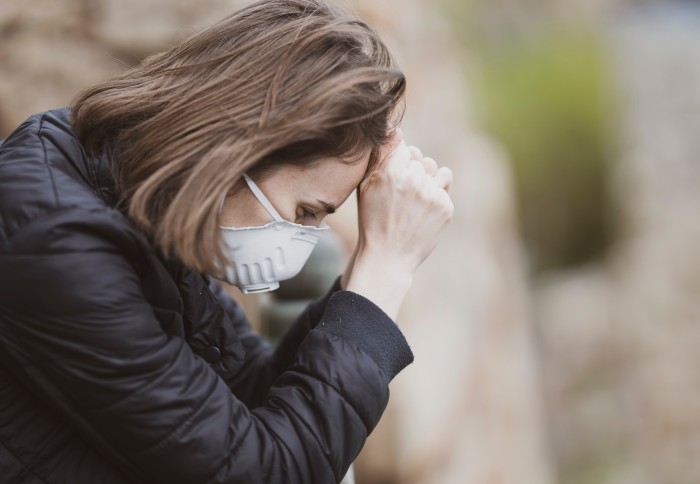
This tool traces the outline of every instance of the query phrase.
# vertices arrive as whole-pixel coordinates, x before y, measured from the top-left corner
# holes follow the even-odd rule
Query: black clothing
[[[275,351],[250,328],[240,308],[218,285],[175,260],[165,260],[128,218],[115,208],[114,184],[106,157],[87,157],[71,128],[68,109],[34,115],[0,145],[0,481],[22,483],[89,483],[156,482],[179,483],[328,483],[340,480],[387,405],[389,381],[414,358],[397,326],[378,307],[358,294],[339,290],[337,283],[327,295],[309,306]]]

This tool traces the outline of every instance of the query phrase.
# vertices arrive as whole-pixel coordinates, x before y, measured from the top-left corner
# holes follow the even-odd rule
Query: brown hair
[[[214,272],[224,260],[218,223],[218,205],[240,179],[243,172],[261,173],[283,164],[310,164],[326,157],[338,157],[352,163],[371,150],[370,165],[376,162],[380,147],[387,141],[387,127],[405,92],[405,79],[375,31],[359,18],[322,0],[262,0],[245,7],[167,51],[150,57],[124,74],[80,93],[72,107],[74,129],[89,156],[106,152],[110,158],[120,201],[131,219],[152,238],[155,244],[166,254],[174,253],[186,264],[204,272]]]

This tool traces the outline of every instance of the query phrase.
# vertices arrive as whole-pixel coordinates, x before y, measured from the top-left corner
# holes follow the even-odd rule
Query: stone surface
[[[611,185],[611,195],[617,203],[620,219],[620,240],[600,264],[551,276],[538,286],[536,302],[538,326],[543,355],[548,420],[561,473],[568,482],[606,484],[687,484],[700,482],[700,410],[700,379],[696,373],[700,362],[700,189],[700,137],[700,8],[690,3],[671,2],[630,11],[608,30],[607,41],[612,53],[611,64],[620,95],[621,153]]]
[[[629,346],[625,394],[631,421],[630,438],[635,442],[634,451],[643,463],[648,483],[672,482],[680,484],[700,482],[700,412],[694,402],[700,401],[700,380],[696,370],[700,364],[700,205],[700,137],[700,7],[691,4],[644,10],[627,20],[614,34],[620,83],[624,86],[624,152],[617,175],[619,204],[628,221],[626,235],[612,262],[620,297],[614,316]]]

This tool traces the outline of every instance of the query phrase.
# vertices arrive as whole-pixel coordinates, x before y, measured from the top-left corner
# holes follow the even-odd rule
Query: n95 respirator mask
[[[223,270],[222,279],[239,288],[244,294],[277,290],[280,281],[292,278],[300,272],[322,235],[329,228],[325,223],[317,227],[298,224],[283,219],[258,187],[249,176],[244,174],[244,178],[253,194],[274,220],[263,226],[238,228],[221,226],[227,263]]]

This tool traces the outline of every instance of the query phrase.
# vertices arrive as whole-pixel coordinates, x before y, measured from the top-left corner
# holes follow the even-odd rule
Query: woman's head
[[[238,187],[243,171],[260,181],[286,165],[308,171],[329,162],[360,163],[371,168],[388,136],[388,128],[405,91],[405,79],[376,33],[362,20],[321,0],[261,0],[248,6],[163,53],[145,59],[139,66],[116,78],[84,91],[73,104],[74,127],[88,154],[109,153],[120,197],[131,218],[152,236],[158,247],[200,270],[212,271],[222,259],[217,209],[224,198]]]

